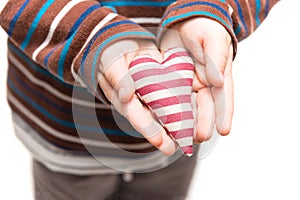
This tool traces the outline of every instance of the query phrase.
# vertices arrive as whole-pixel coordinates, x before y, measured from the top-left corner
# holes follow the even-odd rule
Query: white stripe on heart
[[[152,76],[143,78],[135,81],[136,88],[137,90],[150,84],[158,83],[158,84],[163,81],[163,82],[170,81],[178,79],[192,79],[193,77],[193,72],[192,72],[189,70],[182,70],[180,71],[175,71],[167,74],[159,75]]]
[[[143,95],[143,98],[146,103],[148,103],[157,100],[157,97],[159,97],[159,99],[167,98],[176,96],[189,94],[191,91],[191,87],[185,86],[181,86],[183,87],[170,88],[162,90],[152,92],[145,95]]]
[[[176,122],[169,123],[165,125],[168,130],[172,132],[175,131],[177,131],[190,128],[194,126],[194,120],[192,119],[187,119],[189,120],[185,120]]]
[[[159,117],[183,112],[192,111],[192,107],[190,103],[181,103],[183,104],[178,104],[167,106],[161,108],[153,109],[153,112]]]

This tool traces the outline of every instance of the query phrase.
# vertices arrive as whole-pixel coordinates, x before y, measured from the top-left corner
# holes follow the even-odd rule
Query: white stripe
[[[159,81],[161,80],[164,82],[178,79],[187,78],[193,78],[194,72],[190,70],[182,70],[178,71],[175,71],[170,73],[159,75],[152,76],[143,78],[139,80],[135,81],[136,90],[137,89],[139,89],[150,84],[159,84],[158,80]]]
[[[61,132],[53,128],[47,124],[35,115],[18,101],[9,91],[8,93],[8,99],[25,115],[41,128],[48,132],[50,134],[58,138],[63,140],[80,144],[82,143],[86,145],[88,145],[105,148],[122,148],[134,150],[149,148],[152,146],[150,143],[132,144],[116,143],[97,141],[91,139],[81,138],[74,137]]]
[[[81,173],[87,174],[91,173],[96,170],[87,169],[88,170],[79,169],[75,170],[74,168],[87,167],[93,168],[96,166],[102,167],[104,165],[99,162],[92,158],[92,156],[89,160],[87,156],[86,159],[79,157],[73,157],[66,154],[56,153],[49,150],[54,146],[49,144],[43,147],[40,143],[41,141],[38,142],[34,140],[41,139],[37,137],[32,137],[28,131],[25,132],[17,123],[14,123],[15,132],[17,136],[29,150],[31,152],[35,159],[46,165],[50,169],[59,172],[78,174],[83,174]],[[97,171],[102,173],[109,172],[113,173],[114,169],[106,168],[100,170],[100,167]],[[64,167],[59,166],[63,165]]]
[[[159,69],[163,69],[165,67],[159,63],[155,62],[142,62],[144,63],[140,63],[131,67],[129,70],[130,74],[132,75],[136,73],[137,72],[145,70],[157,68]],[[144,58],[146,58],[145,56]]]
[[[249,2],[249,0],[246,0],[246,2],[248,13],[249,19],[251,19],[250,21],[250,33],[247,34],[251,34],[254,30],[254,22],[255,21],[251,20],[254,19],[251,9]],[[241,26],[243,26],[242,24]],[[244,28],[246,28],[245,26]]]
[[[77,83],[81,86],[84,87],[88,87],[86,85],[81,79],[78,75],[79,74],[75,74],[77,73],[75,72],[73,67],[71,67],[71,71],[72,75],[75,80],[75,83]]]
[[[130,20],[136,23],[142,24],[146,23],[159,24],[161,22],[161,18],[147,17],[141,17],[137,18],[130,18]]]
[[[178,48],[169,49],[169,50],[165,52],[164,57],[164,59],[166,59],[173,54],[177,55],[176,56],[176,57],[170,60],[165,63],[164,64],[168,66],[179,63],[180,62],[194,64],[194,63],[193,59],[189,56],[180,56],[175,54],[186,52],[187,53],[189,52],[185,49],[181,47],[176,47]],[[175,60],[177,59],[178,61],[174,61],[170,63],[169,62],[173,60],[175,59]]]
[[[176,47],[171,49],[170,49],[166,51],[164,55],[164,59],[168,58],[171,54],[183,52],[187,52],[187,50],[181,47]]]
[[[194,127],[194,120],[192,119],[187,119],[189,120],[185,120],[171,123],[167,124],[165,124],[165,125],[169,132],[170,131],[176,131],[192,128]]]
[[[158,117],[168,115],[177,113],[181,112],[192,111],[192,108],[190,103],[184,103],[180,104],[177,104],[169,106],[168,106],[161,108],[153,109],[154,112]]]
[[[188,146],[193,145],[193,137],[192,136],[190,137],[186,137],[178,139],[176,139],[176,141],[179,145],[180,147],[184,147]]]
[[[98,160],[91,156],[82,156],[74,154],[69,153],[58,148],[48,142],[39,136],[35,134],[33,134],[32,130],[24,130],[18,123],[14,123],[15,132],[18,137],[30,151],[37,160],[38,160],[54,171],[62,172],[70,174],[91,174],[118,173],[118,171],[110,168],[108,163],[112,163],[120,171],[130,171],[128,172],[146,170],[150,168],[157,167],[163,163],[167,164],[167,157],[163,156],[158,150],[157,153],[152,153],[139,158],[133,156],[132,158],[127,158],[107,156],[102,156],[98,158]],[[107,168],[99,168],[104,166],[108,166]]]
[[[115,13],[110,13],[104,17],[95,27],[90,34],[85,43],[82,47],[77,55],[73,61],[71,66],[72,74],[75,80],[81,80],[79,76],[75,73],[74,67],[74,63],[77,59],[77,58],[82,52],[86,47],[90,41],[99,30],[106,24],[112,20],[119,15]]]
[[[166,66],[169,66],[182,63],[194,64],[194,63],[191,57],[187,56],[178,56],[174,58],[170,60],[169,60],[162,65]]]
[[[46,38],[42,44],[35,50],[32,56],[32,58],[36,63],[36,58],[39,53],[48,45],[51,40],[56,29],[60,22],[71,9],[76,5],[86,0],[72,0],[74,1],[70,1],[58,14],[53,21],[50,27],[50,29]]]
[[[71,103],[87,107],[102,109],[106,109],[108,110],[112,109],[112,107],[108,105],[105,105],[97,103],[87,101],[75,98],[64,94],[56,89],[52,86],[46,82],[37,78],[27,69],[24,66],[20,61],[18,61],[16,57],[10,53],[8,53],[8,57],[9,61],[13,63],[25,76],[28,79],[33,83],[38,86],[43,87],[46,91],[63,100],[69,103]]]
[[[175,97],[181,95],[191,95],[192,89],[192,87],[190,86],[182,86],[180,87],[170,88],[162,90],[155,91],[147,94],[143,96],[142,95],[143,100],[147,103],[151,102],[155,100],[163,99],[164,98]]]

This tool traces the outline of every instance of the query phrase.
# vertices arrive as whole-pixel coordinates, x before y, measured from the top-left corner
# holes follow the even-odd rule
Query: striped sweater
[[[32,152],[36,157],[54,170],[76,173],[106,173],[113,172],[103,166],[115,163],[114,168],[118,170],[138,171],[149,170],[173,160],[162,155],[131,127],[127,120],[117,113],[107,102],[97,83],[97,78],[99,57],[106,47],[119,40],[131,38],[135,38],[157,41],[158,45],[163,33],[154,34],[146,30],[148,26],[156,26],[169,29],[177,23],[193,17],[206,17],[221,23],[232,37],[235,54],[237,42],[247,37],[262,23],[277,0],[167,0],[135,0],[121,1],[69,0],[9,0],[1,15],[0,21],[1,25],[8,35],[8,61],[7,98],[14,114],[15,128],[18,136]],[[101,167],[88,158],[90,154],[100,155],[104,163]],[[162,161],[153,163],[153,159]],[[79,81],[83,85],[76,85]]]

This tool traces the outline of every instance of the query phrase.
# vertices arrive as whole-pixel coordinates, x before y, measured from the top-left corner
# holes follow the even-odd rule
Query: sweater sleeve
[[[234,52],[234,56],[236,55],[237,47],[237,42],[249,36],[262,22],[267,16],[270,10],[279,0],[200,0],[202,1],[194,0],[178,0],[170,5],[167,9],[162,19],[160,26],[162,28],[160,33],[158,35],[158,41],[163,35],[163,30],[172,28],[176,23],[195,17],[206,17],[216,21],[220,23],[227,30],[231,37],[233,42]]]
[[[111,8],[101,6],[98,1],[89,0],[9,0],[6,6],[1,13],[0,20],[1,25],[7,33],[11,41],[28,56],[35,62],[65,82],[70,84],[74,84],[77,78],[81,83],[88,88],[91,93],[103,100],[98,84],[97,77],[98,72],[99,58],[104,49],[112,43],[118,40],[133,38],[141,38],[155,40],[154,35],[147,31],[137,24],[120,15],[116,14]]]

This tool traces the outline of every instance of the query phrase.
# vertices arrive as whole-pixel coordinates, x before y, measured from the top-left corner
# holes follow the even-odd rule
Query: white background
[[[234,63],[235,99],[235,110],[232,130],[230,135],[221,139],[212,153],[199,163],[191,190],[189,200],[196,200],[200,199],[205,200],[228,199],[232,200],[275,199],[300,199],[299,187],[300,175],[300,132],[299,128],[300,120],[300,66],[299,62],[300,54],[300,26],[299,22],[300,16],[300,2],[295,0],[285,0],[276,5],[267,19],[252,36],[239,44],[238,53]],[[1,159],[0,168],[0,199],[19,199],[32,200],[32,192],[30,155],[13,133],[10,116],[10,110],[6,101],[6,72],[7,68],[6,57],[6,35],[2,29],[0,35],[0,60],[1,64],[0,87],[0,116],[1,126],[0,155]],[[0,11],[7,1],[1,0],[0,5]]]

